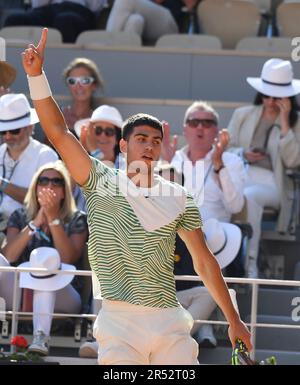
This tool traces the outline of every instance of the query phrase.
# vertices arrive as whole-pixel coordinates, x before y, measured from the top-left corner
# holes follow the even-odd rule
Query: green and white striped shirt
[[[177,307],[178,303],[176,296],[174,274],[173,275],[175,240],[176,231],[180,229],[193,230],[201,226],[201,221],[198,209],[193,200],[183,187],[156,176],[153,187],[148,189],[138,188],[127,176],[124,172],[116,169],[111,169],[96,159],[92,159],[93,165],[87,183],[82,187],[87,203],[88,210],[89,240],[88,245],[89,259],[93,274],[93,279],[97,278],[97,284],[100,284],[101,294],[104,299],[125,301],[131,304],[162,308]],[[100,293],[94,291],[95,298]]]

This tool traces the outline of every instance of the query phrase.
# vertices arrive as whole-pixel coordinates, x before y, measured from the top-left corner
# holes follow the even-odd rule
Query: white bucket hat
[[[203,226],[203,230],[208,247],[215,256],[219,264],[221,269],[225,268],[227,266],[234,260],[238,253],[240,248],[242,239],[242,235],[241,231],[239,227],[233,224],[220,222],[216,219],[212,218],[204,222]]]
[[[254,89],[263,94],[268,96],[280,98],[289,97],[297,95],[300,91],[300,79],[293,79],[293,70],[292,65],[290,61],[274,58],[273,58],[264,63],[262,70],[260,78],[247,77],[247,81]]]
[[[121,115],[119,111],[114,107],[107,105],[101,105],[93,111],[92,115],[90,119],[83,119],[75,123],[74,128],[75,131],[78,137],[80,137],[81,129],[84,124],[88,121],[93,122],[104,121],[112,124],[117,127],[121,128],[123,124],[123,120]]]
[[[63,288],[69,284],[75,276],[71,274],[54,274],[53,271],[58,270],[76,270],[75,266],[69,264],[61,263],[60,255],[56,249],[49,247],[41,247],[34,249],[31,253],[29,262],[22,263],[18,267],[45,268],[49,271],[45,272],[21,272],[20,277],[20,288],[27,288],[44,291],[56,291]]]
[[[35,110],[36,109],[31,108],[29,102],[24,94],[6,94],[0,97],[0,132],[8,130],[8,131],[17,129],[31,125],[39,122],[39,119]]]

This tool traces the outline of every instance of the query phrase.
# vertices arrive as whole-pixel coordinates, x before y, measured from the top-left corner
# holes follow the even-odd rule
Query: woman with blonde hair
[[[17,210],[9,218],[7,230],[7,239],[2,252],[10,264],[18,264],[29,260],[34,250],[53,248],[60,258],[61,266],[65,265],[71,268],[78,264],[83,253],[87,236],[87,229],[86,216],[83,212],[77,211],[72,194],[69,174],[61,161],[43,165],[34,176],[25,198],[25,207]],[[66,313],[76,313],[80,311],[81,303],[79,292],[80,288],[79,282],[75,279],[72,283],[56,291],[51,288],[43,290],[33,290],[33,318],[34,340],[29,349],[44,355],[48,354],[48,342],[52,318],[51,314],[55,311]],[[36,313],[50,313],[49,315],[40,315]],[[11,299],[4,297],[6,301],[11,303]],[[2,294],[0,283],[0,296]]]
[[[97,104],[94,98],[94,94],[98,89],[103,90],[104,82],[100,72],[95,62],[87,58],[76,58],[70,62],[63,72],[63,77],[71,95],[72,99],[70,104],[62,108],[62,111],[68,127],[74,134],[74,129],[73,129],[75,122],[81,119],[88,118],[92,115],[93,110],[97,107],[98,103]]]

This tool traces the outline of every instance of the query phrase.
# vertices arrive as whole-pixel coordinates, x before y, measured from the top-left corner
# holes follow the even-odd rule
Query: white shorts
[[[198,343],[190,336],[190,332],[193,325],[193,320],[189,312],[182,307],[170,308],[154,308],[134,305],[121,301],[112,301],[103,299],[102,307],[94,324],[94,336],[99,344],[99,350],[98,363],[102,365],[140,365],[198,365]]]

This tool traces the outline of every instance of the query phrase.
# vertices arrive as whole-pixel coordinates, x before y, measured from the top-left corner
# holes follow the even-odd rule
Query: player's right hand
[[[27,75],[32,76],[39,76],[42,72],[44,57],[44,53],[46,45],[48,29],[44,28],[42,32],[41,38],[37,46],[32,45],[34,44],[29,44],[27,49],[22,53],[22,63],[25,71]]]

